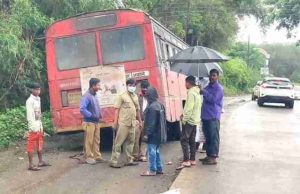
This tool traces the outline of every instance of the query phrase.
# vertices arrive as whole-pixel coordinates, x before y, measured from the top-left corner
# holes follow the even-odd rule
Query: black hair
[[[134,85],[136,83],[134,79],[131,78],[126,81],[126,85]]]
[[[141,88],[143,88],[144,89],[149,87],[150,85],[148,81],[146,80],[142,80],[141,83]]]
[[[41,88],[40,84],[36,82],[33,82],[29,84],[29,88],[32,89],[40,89]]]
[[[219,71],[217,69],[214,69],[210,70],[210,75],[214,74],[215,72],[219,77]]]
[[[194,86],[196,85],[196,78],[193,76],[189,76],[184,80]]]
[[[93,85],[94,86],[98,84],[99,82],[100,84],[100,79],[96,78],[91,78],[89,81],[89,86],[91,89]]]

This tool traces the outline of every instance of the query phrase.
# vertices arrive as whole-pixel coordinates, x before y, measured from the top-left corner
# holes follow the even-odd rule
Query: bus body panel
[[[159,26],[157,22],[142,12],[130,10],[114,10],[116,11],[98,12],[83,15],[56,22],[50,26],[46,34],[46,46],[47,60],[48,76],[51,110],[54,126],[57,132],[72,131],[81,130],[82,117],[79,110],[79,103],[81,95],[80,76],[80,69],[75,69],[62,71],[58,70],[56,58],[55,43],[56,39],[91,34],[95,36],[97,52],[97,61],[98,65],[103,65],[102,53],[103,49],[101,43],[102,42],[100,33],[112,31],[119,29],[129,28],[137,26],[141,28],[144,47],[144,59],[140,60],[117,63],[108,65],[124,65],[127,76],[142,74],[139,72],[147,72],[149,75],[145,77],[136,77],[137,81],[147,79],[154,88],[158,89],[159,99],[166,107],[167,119],[170,122],[179,121],[182,113],[182,102],[186,97],[186,91],[184,83],[185,76],[169,70],[169,65],[166,61],[167,55],[163,61],[159,56],[155,39],[154,32],[160,30],[160,32],[155,32],[160,35],[162,41],[167,42],[161,44],[173,43],[178,45],[173,47],[182,50],[185,45],[175,38],[172,39],[172,34],[168,31]],[[113,26],[78,31],[74,26],[77,19],[85,18],[93,16],[97,17],[106,14],[115,14],[117,19],[116,24]],[[114,107],[106,107],[101,109],[104,123],[103,122],[102,127],[110,126],[114,118]],[[64,108],[63,103],[67,98],[68,106]]]

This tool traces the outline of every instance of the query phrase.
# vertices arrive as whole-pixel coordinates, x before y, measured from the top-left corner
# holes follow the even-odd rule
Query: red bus
[[[141,11],[126,9],[122,10],[112,10],[88,13],[72,17],[53,23],[48,29],[46,33],[46,50],[49,90],[52,116],[54,126],[57,132],[77,131],[82,129],[82,118],[79,111],[79,104],[81,96],[80,73],[80,69],[95,66],[124,65],[127,77],[134,77],[137,81],[148,80],[151,85],[157,88],[161,102],[165,105],[167,114],[168,125],[172,130],[174,136],[178,140],[180,132],[180,118],[183,102],[186,98],[186,91],[184,81],[185,75],[170,71],[170,66],[167,59],[179,51],[188,47],[188,45],[166,28],[150,16]],[[104,122],[103,127],[109,127],[113,121],[114,111],[113,107],[107,107],[102,109],[103,118]]]

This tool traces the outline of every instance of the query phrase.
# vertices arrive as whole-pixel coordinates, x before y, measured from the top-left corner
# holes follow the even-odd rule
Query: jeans
[[[219,155],[219,149],[220,139],[219,135],[220,125],[220,121],[216,119],[212,120],[203,120],[203,130],[205,135],[206,141],[205,143],[206,147],[206,152],[207,156],[212,157],[218,157]]]
[[[161,172],[163,171],[162,167],[163,169],[160,153],[160,149],[158,145],[153,144],[149,144],[147,145],[148,153],[148,160],[149,168],[150,172],[154,173],[157,172]]]
[[[183,125],[181,137],[181,144],[183,152],[184,158],[183,157],[184,162],[190,161],[195,161],[196,149],[195,137],[196,135],[196,125],[184,124],[186,125]]]

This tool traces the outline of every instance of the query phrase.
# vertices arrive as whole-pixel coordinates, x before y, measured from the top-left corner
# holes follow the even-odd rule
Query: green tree
[[[265,2],[269,5],[268,16],[264,18],[264,24],[271,24],[275,22],[273,21],[277,21],[279,24],[278,23],[278,28],[284,28],[288,30],[288,34],[287,35],[288,37],[295,36],[293,33],[293,29],[295,29],[300,23],[300,1],[298,0],[268,0]],[[297,45],[298,47],[300,44],[300,40],[298,40]]]
[[[233,46],[225,53],[229,56],[233,58],[240,58],[249,63],[248,66],[257,69],[259,69],[265,65],[265,57],[260,53],[258,48],[254,45],[251,44],[249,47],[249,53],[248,50],[248,44],[246,43],[236,42],[238,43],[233,44]]]
[[[269,64],[272,75],[273,74],[276,76],[281,76],[290,78],[294,78],[298,77],[298,73],[300,69],[299,59],[300,53],[300,48],[293,44],[288,45],[278,44],[271,44],[267,45],[261,45],[270,55],[271,56],[270,60],[270,64]]]
[[[45,28],[50,22],[50,20],[42,14],[39,11],[35,6],[33,6],[30,0],[15,0],[11,7],[10,11],[1,12],[0,15],[0,65],[1,63],[0,70],[0,107],[8,107],[20,104],[20,100],[24,100],[26,93],[26,84],[31,80],[45,80],[45,75],[41,72],[46,72],[44,59],[45,59],[40,43],[37,38],[42,35]]]

